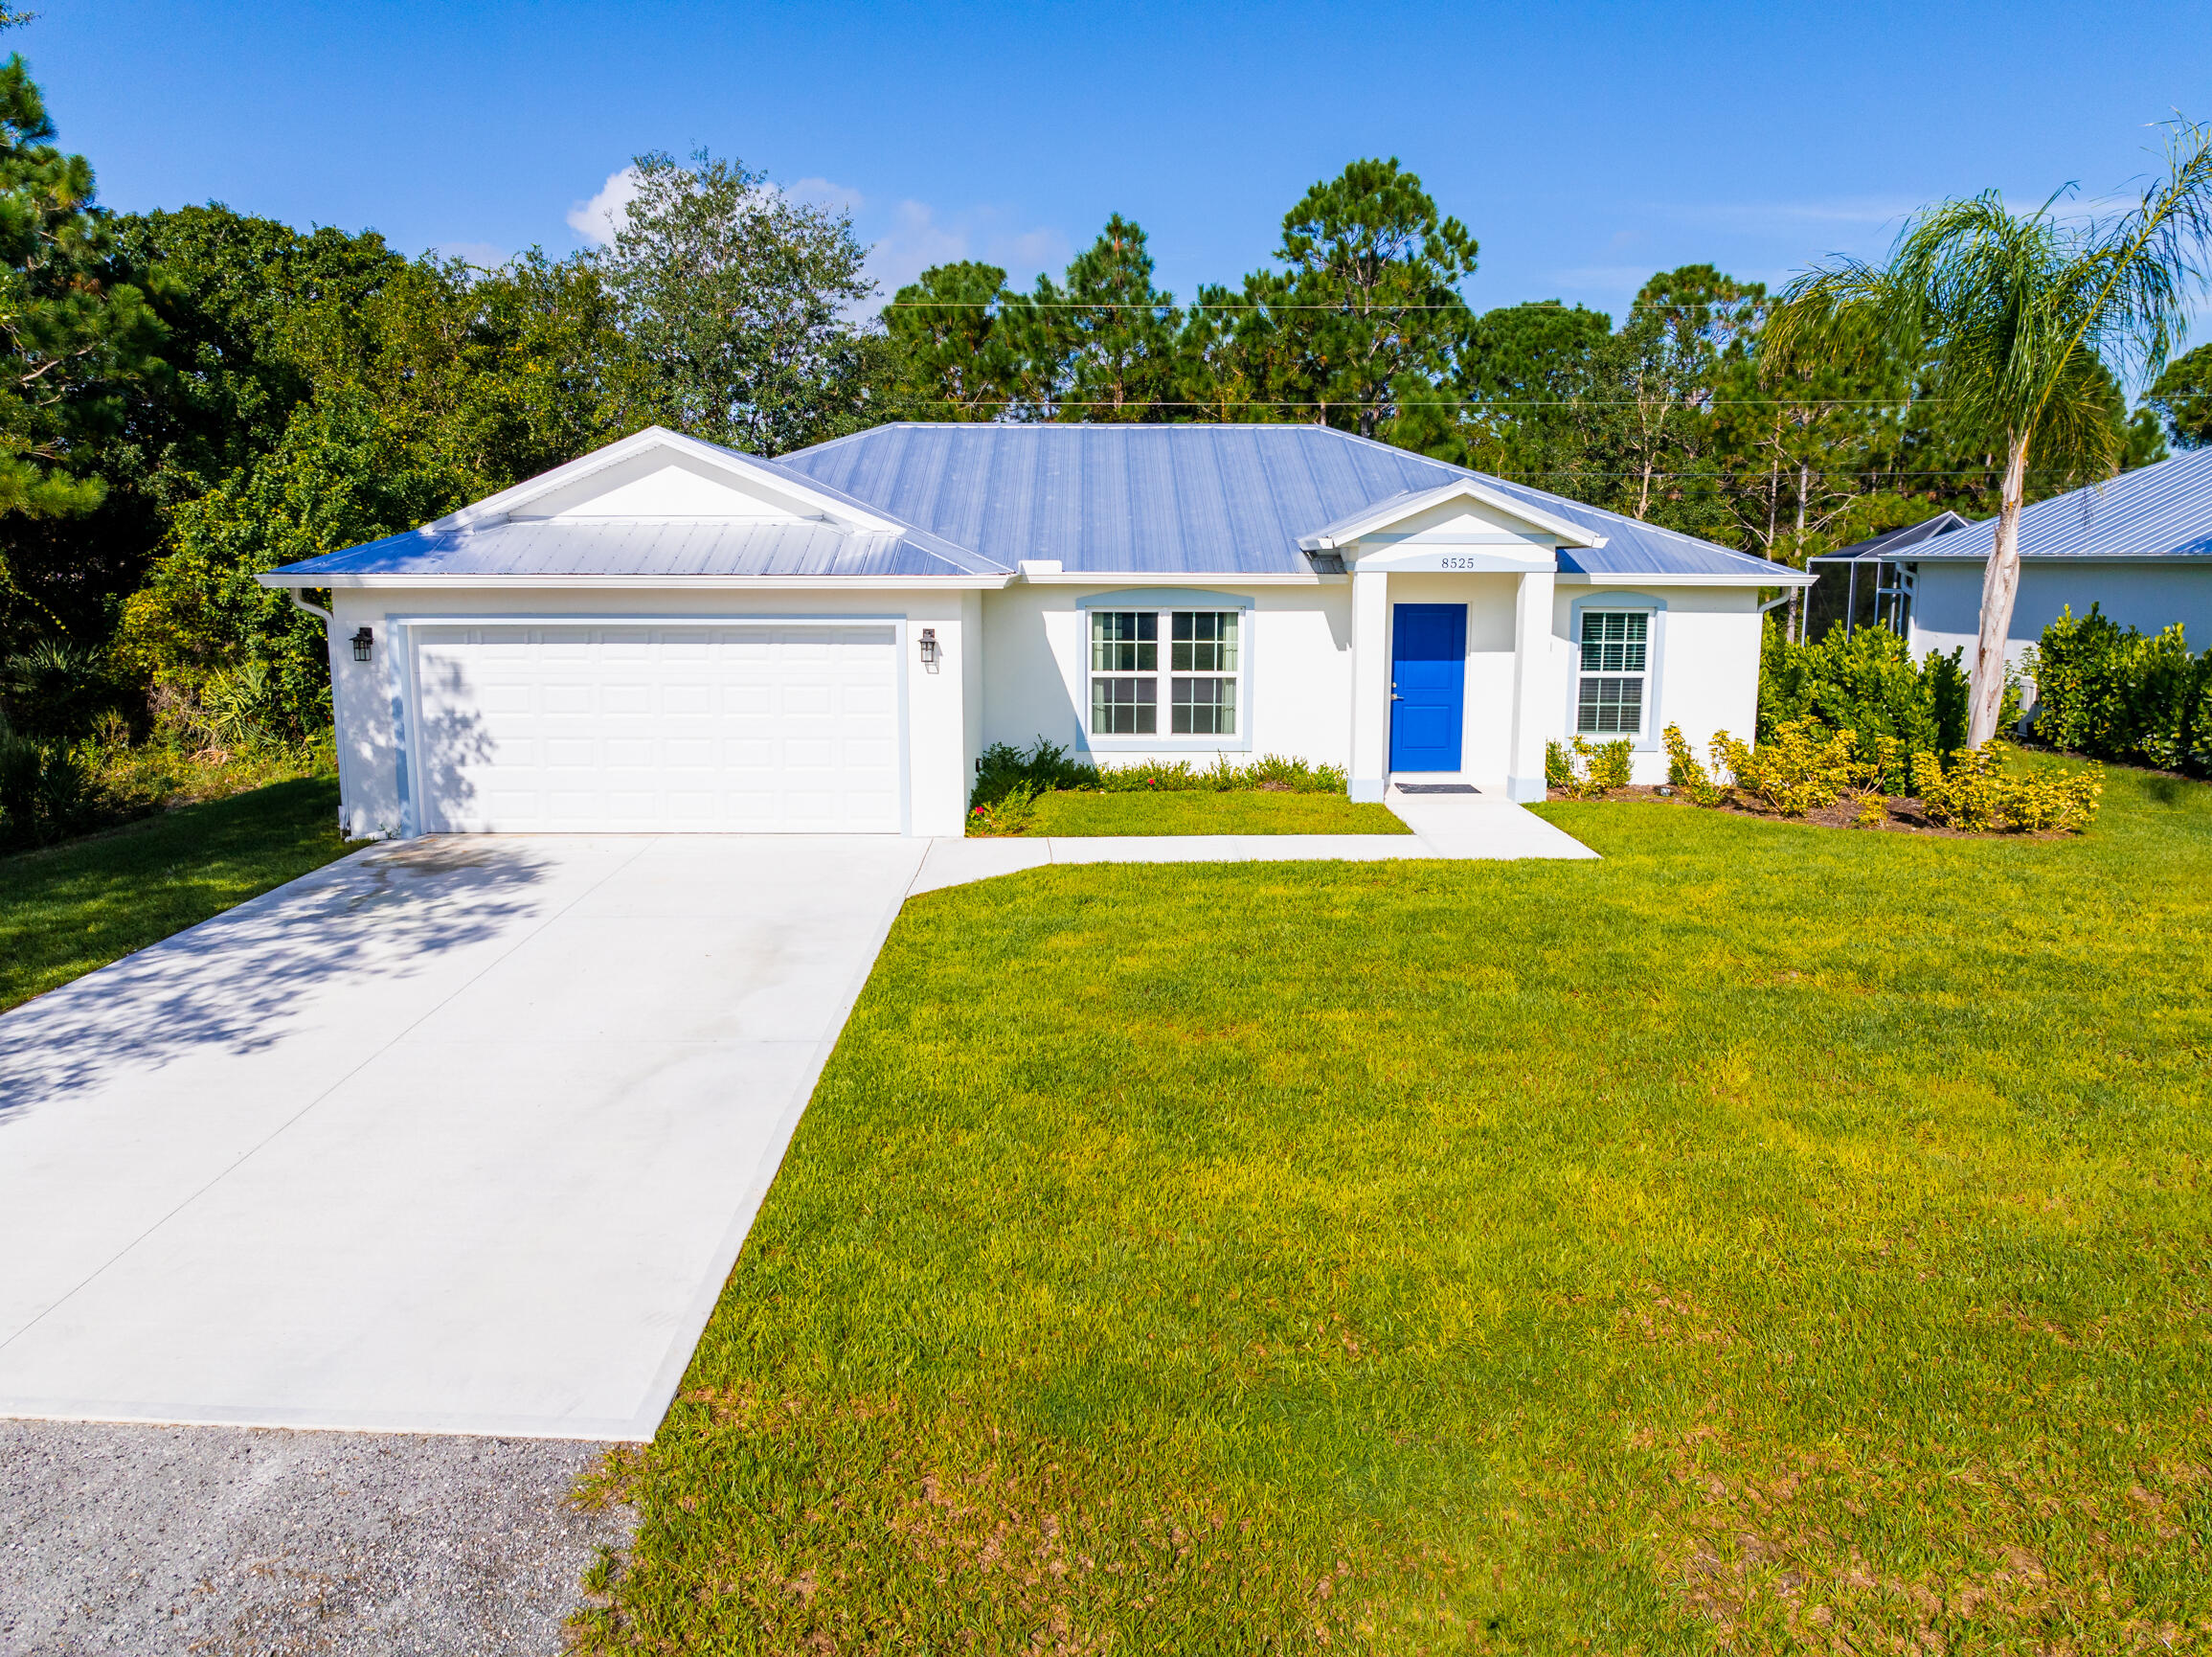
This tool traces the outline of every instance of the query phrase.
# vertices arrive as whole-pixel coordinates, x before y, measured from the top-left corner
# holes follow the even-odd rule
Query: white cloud
[[[635,167],[625,167],[608,176],[598,193],[588,199],[575,203],[566,216],[567,223],[578,235],[596,246],[604,246],[612,242],[625,221],[627,206],[639,194],[639,180]]]
[[[458,241],[438,244],[431,251],[440,258],[449,260],[458,259],[479,268],[495,269],[507,263],[509,256],[506,250],[486,242],[475,241]]]
[[[1006,269],[1010,284],[1026,289],[1040,271],[1061,269],[1071,258],[1065,235],[1054,229],[1021,229],[1009,223],[1004,209],[976,207],[943,217],[928,203],[909,199],[898,202],[869,248],[868,269],[885,300],[932,266],[977,258]]]
[[[809,205],[855,214],[863,207],[866,198],[859,190],[823,178],[810,176],[796,181],[781,192],[791,198]]]

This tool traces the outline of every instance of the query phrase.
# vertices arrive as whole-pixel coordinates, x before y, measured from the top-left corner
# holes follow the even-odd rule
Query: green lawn
[[[2212,1639],[2212,790],[2114,771],[2091,839],[2039,843],[1854,834],[1643,804],[1542,807],[1606,855],[1597,863],[1055,867],[910,902],[823,1080],[659,1439],[608,1473],[643,1505],[635,1551],[593,1573],[587,1649],[720,1652],[1740,1651],[2092,1652],[2205,1647]]]
[[[336,824],[337,783],[333,777],[292,780],[164,813],[97,837],[0,859],[0,1010],[12,1006],[159,940],[344,854]]]
[[[1355,804],[1340,794],[1258,791],[1083,792],[1052,791],[1039,798],[1029,836],[1139,836],[1249,834],[1410,834],[1406,824],[1382,804]]]

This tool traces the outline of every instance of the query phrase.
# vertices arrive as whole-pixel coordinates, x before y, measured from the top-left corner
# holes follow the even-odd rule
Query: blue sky
[[[1146,227],[1164,284],[1182,294],[1264,263],[1285,211],[1310,184],[1360,154],[1398,155],[1481,240],[1481,265],[1466,291],[1478,306],[1548,297],[1617,308],[1652,270],[1701,260],[1771,283],[1829,250],[1877,254],[1915,204],[1993,186],[2036,201],[2071,179],[2100,195],[2152,167],[2153,124],[2176,108],[2212,120],[2212,4],[1464,5],[1456,4],[806,5],[394,3],[217,5],[148,0],[32,0],[41,15],[8,38],[45,86],[64,145],[92,158],[107,203],[130,210],[214,200],[295,222],[377,228],[405,252],[440,247],[486,261],[536,242],[559,253],[585,244],[572,220],[638,150],[711,148],[807,193],[847,204],[887,283],[945,258],[986,257],[1024,280],[1063,263],[1117,210]]]

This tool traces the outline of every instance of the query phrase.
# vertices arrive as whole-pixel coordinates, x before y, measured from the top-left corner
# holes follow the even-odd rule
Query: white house
[[[2212,643],[2212,448],[2194,450],[2023,508],[2020,530],[2021,574],[2007,643],[2008,657],[2017,663],[2065,607],[2085,616],[2095,603],[2114,622],[2153,634],[2178,623],[2199,649]],[[1994,544],[1996,519],[1987,519],[1936,535],[1894,556],[1910,596],[1908,640],[1916,655],[1963,647],[1970,663],[1976,646],[1982,579]]]
[[[1355,798],[1381,799],[1389,780],[1461,781],[1524,801],[1543,797],[1546,742],[1576,733],[1633,739],[1638,781],[1663,779],[1662,725],[1677,720],[1696,738],[1754,725],[1761,594],[1810,579],[1747,555],[1320,426],[971,424],[885,425],[770,462],[653,427],[416,531],[270,572],[268,585],[327,592],[344,828],[355,835],[485,830],[768,830],[959,834],[976,760],[988,744],[1050,739],[1097,762],[1278,753],[1346,767]]]

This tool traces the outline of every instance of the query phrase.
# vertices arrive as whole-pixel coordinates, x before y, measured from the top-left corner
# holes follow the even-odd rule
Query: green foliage
[[[935,420],[989,420],[1004,416],[1015,397],[1019,329],[999,314],[1008,302],[1003,267],[965,261],[929,268],[914,283],[898,289],[883,314],[888,333],[899,352],[899,367],[918,418]]]
[[[1633,740],[1625,738],[1594,745],[1577,734],[1569,745],[1552,740],[1546,742],[1546,772],[1547,789],[1560,789],[1574,798],[1596,798],[1630,785],[1633,758]]]
[[[1913,762],[1913,790],[1929,819],[1940,825],[1973,832],[2082,831],[2095,815],[2105,783],[2102,769],[2069,770],[2043,767],[2017,774],[2000,769],[2007,752],[2005,744],[1994,742],[1951,756],[1947,765],[1929,754],[1917,755]]]
[[[1663,732],[1664,744],[1669,757],[1669,784],[1682,791],[1697,806],[1714,807],[1729,803],[1733,793],[1728,784],[1715,781],[1714,776],[1696,756],[1678,724],[1670,723]]]
[[[2212,343],[2200,347],[2167,365],[2154,383],[2146,398],[2146,409],[2162,421],[2173,443],[2179,448],[2196,448],[2212,444]]]
[[[967,831],[971,836],[1005,836],[1022,834],[1031,826],[1040,790],[1037,783],[1022,778],[1006,783],[990,798],[980,801],[972,806]]]
[[[1071,760],[1065,749],[1039,737],[1027,752],[1005,743],[992,744],[981,757],[970,806],[993,805],[1025,786],[1032,800],[1047,792],[1077,789],[1104,792],[1159,793],[1208,790],[1222,792],[1256,789],[1299,793],[1345,793],[1348,785],[1343,768],[1273,754],[1239,762],[1221,753],[1208,764],[1195,765],[1189,760],[1099,766]]]
[[[98,820],[98,802],[93,774],[81,750],[56,742],[39,742],[19,735],[0,720],[0,851],[45,845],[83,832]]]
[[[87,160],[54,148],[55,128],[24,59],[12,55],[0,69],[0,519],[11,533],[0,545],[0,638],[61,623],[13,547],[22,520],[49,520],[85,514],[100,506],[108,485],[93,465],[101,443],[125,423],[127,389],[153,371],[161,325],[114,256],[109,216],[94,205],[94,177]]]
[[[277,740],[299,741],[329,721],[327,657],[324,624],[253,579],[256,573],[410,528],[479,494],[485,480],[410,430],[409,412],[354,394],[318,402],[290,422],[275,452],[177,511],[170,550],[125,606],[119,647],[156,686],[161,713],[180,729],[213,735],[206,696],[219,676],[255,669],[251,681],[234,680],[216,697],[237,729],[237,710],[251,704],[250,725]]]
[[[1890,793],[1907,791],[1911,760],[1921,753],[1948,754],[1965,745],[1969,689],[1959,650],[1947,656],[1931,651],[1915,663],[1905,639],[1884,627],[1862,627],[1846,637],[1840,626],[1808,643],[1794,642],[1770,617],[1762,640],[1757,737],[1764,741],[1789,721],[1814,718],[1834,729],[1855,731],[1868,740],[1894,738],[1897,761],[1878,781]],[[2017,676],[2007,686],[2002,715],[2007,728],[2020,718],[2020,688]]]
[[[69,742],[87,737],[120,705],[119,688],[104,654],[57,637],[38,640],[0,664],[0,715],[19,735],[40,742]]]
[[[616,423],[625,429],[655,421],[707,440],[772,457],[870,422],[864,406],[872,359],[869,342],[844,320],[843,310],[874,292],[848,214],[803,203],[770,186],[764,174],[699,150],[686,167],[663,151],[638,156],[631,174],[636,190],[611,242],[593,261],[610,297],[622,344],[615,385]]]
[[[2178,624],[2153,637],[2115,624],[2093,603],[2088,615],[2076,618],[2068,607],[2047,627],[2025,664],[2039,694],[2033,726],[2037,738],[2054,747],[2099,758],[2202,774],[2212,771],[2212,649],[2193,657]]]
[[[1862,742],[1854,730],[1835,730],[1811,717],[1785,721],[1753,747],[1734,738],[1726,731],[1716,733],[1709,746],[1715,773],[1726,771],[1736,790],[1779,815],[1795,817],[1833,806],[1844,799],[1882,793],[1884,779],[1903,769],[1903,746],[1896,737],[1881,736]],[[1692,788],[1693,800],[1703,788]]]

